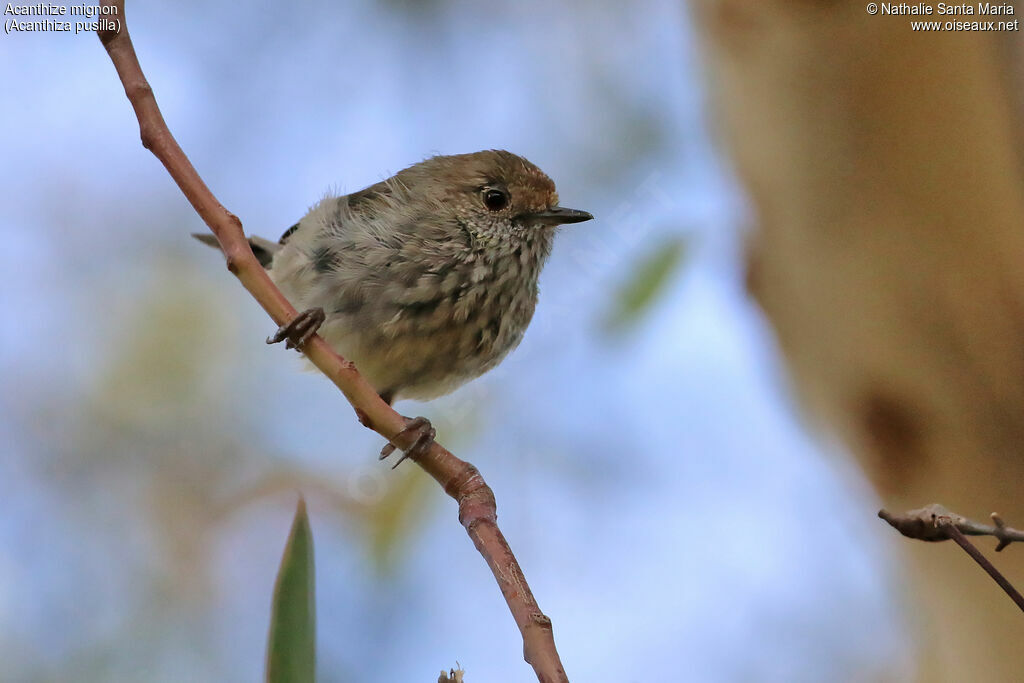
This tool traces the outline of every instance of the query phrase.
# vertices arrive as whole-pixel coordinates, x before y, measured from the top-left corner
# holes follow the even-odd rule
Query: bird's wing
[[[347,207],[349,213],[363,214],[368,216],[377,214],[384,204],[391,196],[392,188],[385,180],[358,191],[341,197],[336,198],[335,208],[339,216],[347,213],[343,210]],[[345,221],[338,220],[322,221],[307,221],[306,219],[314,216],[329,198],[312,209],[304,218],[287,229],[280,237],[279,244],[284,245],[300,230],[304,233],[310,231],[310,238],[315,239],[315,235],[328,227],[335,233],[344,226]]]

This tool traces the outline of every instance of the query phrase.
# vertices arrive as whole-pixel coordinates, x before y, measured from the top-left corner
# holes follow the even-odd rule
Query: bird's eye
[[[483,195],[483,201],[488,210],[493,211],[499,211],[505,208],[508,204],[509,198],[506,192],[496,189],[485,189]]]

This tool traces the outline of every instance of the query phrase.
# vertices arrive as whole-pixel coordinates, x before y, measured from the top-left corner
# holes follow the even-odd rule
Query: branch
[[[920,509],[910,511],[902,515],[894,515],[883,509],[877,515],[884,520],[906,537],[931,542],[937,542],[952,539],[993,578],[1021,610],[1024,611],[1024,598],[975,546],[967,539],[967,535],[991,535],[1000,540],[995,551],[1000,551],[1013,542],[1024,540],[1024,532],[1008,527],[997,513],[990,514],[995,526],[983,525],[956,514],[939,504],[932,504]]]
[[[98,35],[116,69],[139,123],[142,144],[158,158],[190,203],[217,238],[226,257],[228,268],[277,324],[282,325],[298,314],[270,279],[251,251],[239,219],[220,204],[191,164],[165,124],[152,90],[144,76],[128,32],[124,14],[124,0],[101,0],[119,20],[113,30],[98,30]],[[541,612],[515,557],[496,522],[495,496],[474,466],[458,458],[435,442],[426,454],[416,459],[417,464],[438,482],[459,504],[459,519],[493,573],[524,639],[524,659],[532,665],[541,683],[568,683],[554,643],[550,619]],[[384,402],[350,362],[337,355],[321,337],[315,336],[302,351],[341,391],[352,406],[360,422],[404,450],[412,446],[412,437],[395,438],[405,427],[405,419]]]
[[[919,509],[910,511],[902,515],[894,515],[883,509],[879,511],[878,516],[887,522],[905,536],[924,541],[941,541],[948,540],[950,536],[940,523],[947,521],[966,536],[993,536],[999,540],[996,551],[1001,551],[1013,542],[1024,541],[1024,532],[1006,526],[999,513],[991,513],[991,519],[995,522],[992,526],[978,523],[956,514],[939,504],[932,504]]]

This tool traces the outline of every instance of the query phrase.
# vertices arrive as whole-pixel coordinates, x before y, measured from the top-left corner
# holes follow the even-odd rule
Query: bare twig
[[[161,161],[174,181],[217,238],[226,257],[228,268],[279,326],[294,318],[297,312],[269,278],[249,248],[240,220],[220,204],[191,164],[165,124],[152,91],[142,71],[127,29],[123,0],[101,0],[120,20],[115,30],[98,30],[98,35],[116,69],[139,123],[142,144]],[[550,619],[541,612],[519,565],[496,522],[495,497],[475,467],[457,458],[436,442],[425,455],[415,461],[459,503],[459,519],[493,573],[523,637],[525,660],[532,665],[541,683],[568,682],[555,646]],[[338,387],[352,405],[360,422],[403,449],[411,446],[412,436],[395,439],[406,425],[404,418],[387,405],[350,363],[338,355],[317,335],[304,347],[304,355]]]
[[[995,525],[980,524],[956,514],[939,504],[932,504],[919,509],[910,511],[901,515],[894,515],[883,509],[879,511],[878,515],[905,536],[924,541],[944,541],[952,537],[939,525],[938,520],[947,519],[963,534],[971,536],[993,536],[999,540],[996,551],[1001,551],[1011,543],[1017,541],[1024,541],[1024,532],[1007,526],[997,512],[990,515]]]
[[[990,535],[1000,539],[996,550],[1000,551],[1012,542],[1024,540],[1024,533],[1006,526],[1004,522],[996,512],[991,514],[995,526],[982,525],[956,514],[939,504],[932,504],[920,509],[910,511],[902,515],[894,515],[883,509],[877,514],[906,537],[931,542],[954,540],[971,558],[975,560],[1006,593],[1023,612],[1024,610],[1024,598],[981,552],[967,539],[967,535]]]
[[[994,566],[967,538],[956,526],[954,522],[946,518],[940,518],[937,523],[948,530],[951,538],[967,552],[969,556],[977,562],[1009,596],[1020,609],[1024,612],[1024,598]]]

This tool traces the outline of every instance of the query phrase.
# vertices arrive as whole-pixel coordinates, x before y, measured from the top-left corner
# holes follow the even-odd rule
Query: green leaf
[[[676,236],[668,239],[642,258],[635,267],[630,277],[612,296],[612,303],[603,321],[603,328],[609,332],[619,332],[636,323],[643,314],[652,306],[668,284],[671,276],[677,269],[681,263],[686,251],[687,241],[682,237]]]
[[[365,529],[371,558],[374,563],[379,577],[386,578],[398,568],[402,552],[407,551],[410,544],[405,541],[426,521],[430,506],[437,498],[426,494],[431,492],[431,481],[417,469],[402,466],[391,473],[387,488],[377,501],[366,508]]]
[[[291,530],[279,569],[274,592],[267,653],[266,683],[313,683],[315,679],[316,658],[315,589],[313,542],[305,501],[300,497]]]

